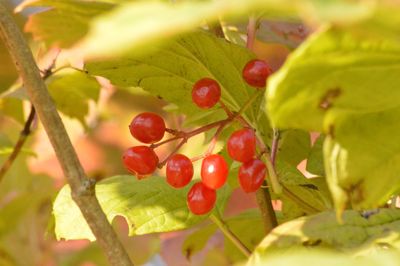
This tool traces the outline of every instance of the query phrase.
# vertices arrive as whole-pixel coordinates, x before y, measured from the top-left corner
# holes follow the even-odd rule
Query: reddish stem
[[[149,147],[154,149],[160,146],[173,141],[180,139],[186,139],[186,140],[196,135],[200,134],[209,130],[215,127],[217,127],[228,122],[232,120],[232,118],[228,118],[226,119],[220,120],[206,125],[191,131],[187,132],[181,131],[177,131],[177,135],[169,139],[156,143],[149,145],[151,146]]]
[[[257,21],[254,16],[250,16],[247,28],[247,39],[246,46],[249,50],[253,50],[256,34]]]
[[[217,142],[220,135],[225,127],[230,121],[226,121],[225,123],[221,123],[221,124],[218,128],[211,141],[206,152],[202,155],[192,158],[191,161],[194,162],[201,159],[206,157],[212,154]]]
[[[187,138],[183,138],[181,141],[175,148],[163,161],[159,163],[157,167],[161,169],[175,153],[178,152],[181,147],[187,142]]]
[[[228,116],[229,117],[233,117],[234,115],[225,104],[221,101],[219,101],[221,107],[225,112]]]

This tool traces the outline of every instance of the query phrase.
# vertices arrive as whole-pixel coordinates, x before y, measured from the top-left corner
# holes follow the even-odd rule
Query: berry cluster
[[[156,113],[145,112],[135,116],[129,126],[132,137],[150,146],[143,145],[131,147],[124,152],[123,161],[125,168],[140,179],[151,174],[158,168],[162,168],[166,163],[166,180],[169,185],[175,188],[183,188],[191,182],[194,173],[193,162],[199,158],[190,159],[185,155],[176,153],[183,144],[191,137],[217,127],[215,136],[206,153],[202,156],[201,173],[201,181],[194,184],[189,191],[187,197],[187,204],[192,213],[199,215],[205,214],[212,210],[216,201],[216,190],[222,187],[226,182],[229,170],[228,165],[222,155],[212,153],[218,136],[224,127],[237,118],[244,121],[240,114],[229,111],[221,101],[221,88],[217,81],[210,78],[202,78],[195,83],[192,90],[192,101],[201,109],[211,108],[219,102],[228,115],[227,119],[215,122],[188,132],[182,132],[166,128],[164,120]],[[257,142],[255,132],[246,122],[245,127],[234,132],[229,138],[227,144],[227,150],[230,157],[234,160],[242,163],[238,176],[240,185],[245,192],[253,192],[259,189],[263,182],[266,175],[266,166],[256,155]],[[249,85],[259,88],[265,87],[267,78],[272,72],[268,65],[262,60],[251,60],[245,66],[242,73],[243,78]],[[176,148],[163,162],[159,162],[159,158],[153,150],[164,144],[178,139],[182,140]],[[162,141],[166,132],[173,134],[172,138]]]

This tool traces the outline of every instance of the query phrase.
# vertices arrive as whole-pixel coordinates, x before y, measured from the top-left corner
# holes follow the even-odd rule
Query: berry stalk
[[[222,220],[215,215],[213,214],[212,213],[209,217],[211,221],[213,221],[228,239],[247,257],[250,257],[251,253],[251,252],[240,240],[229,228]]]

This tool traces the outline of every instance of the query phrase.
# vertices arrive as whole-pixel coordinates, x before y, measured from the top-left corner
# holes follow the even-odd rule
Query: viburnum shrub
[[[244,265],[243,260],[248,257],[247,266],[272,265],[308,265],[315,261],[322,265],[400,265],[399,237],[400,145],[400,43],[399,32],[400,4],[396,0],[262,1],[257,0],[179,1],[87,1],[0,0],[0,240],[1,265],[69,264],[84,261],[105,265],[103,257],[107,257],[111,265],[143,264],[149,260],[170,257],[165,250],[154,256],[165,239],[157,234],[188,229],[173,235],[187,235],[182,248],[186,260],[204,247],[204,252],[189,263],[199,265]],[[162,100],[162,109],[173,114],[176,123],[167,123],[157,111],[140,113],[127,123],[134,142],[118,159],[131,175],[115,174],[112,150],[116,149],[119,131],[103,127],[108,121],[125,119],[127,108],[152,107],[160,101],[152,99],[148,102],[150,95]],[[106,256],[99,256],[97,249],[87,245],[70,257],[48,256],[54,237],[25,241],[13,241],[39,235],[50,215],[56,239],[97,241]],[[53,186],[52,175],[60,175],[57,169],[40,162],[48,161],[47,151],[40,150],[42,137],[27,142],[33,130],[46,131],[67,181],[63,189]],[[125,218],[130,236],[149,234],[147,244],[138,239],[143,246],[124,249],[114,229],[120,230],[120,223],[110,226],[117,215]],[[71,125],[70,119],[78,121],[88,134],[83,139]],[[76,140],[94,143],[100,149],[93,152],[77,145]],[[226,241],[215,243],[216,229],[223,233]],[[188,262],[166,261],[167,265],[182,265]],[[96,120],[99,106],[106,115]],[[17,22],[11,12],[22,12]],[[26,158],[34,153],[41,155],[36,158]],[[67,132],[79,138],[69,139]],[[58,195],[49,207],[56,191]]]
[[[149,146],[138,146],[130,148],[123,154],[123,161],[127,169],[139,178],[153,173],[157,168],[163,168],[166,164],[166,182],[174,188],[182,188],[189,184],[193,176],[193,162],[202,158],[201,171],[201,181],[194,184],[189,191],[187,198],[187,204],[192,213],[199,215],[205,214],[212,210],[216,201],[216,191],[225,185],[229,172],[229,167],[223,156],[219,154],[213,154],[215,144],[222,131],[236,121],[240,123],[244,128],[234,131],[227,142],[227,150],[230,158],[244,164],[240,167],[238,176],[239,184],[245,192],[254,192],[261,187],[266,175],[266,165],[258,158],[262,154],[264,147],[258,147],[259,156],[257,155],[256,136],[255,131],[242,115],[252,103],[255,97],[250,97],[244,106],[239,110],[229,110],[221,99],[221,88],[216,80],[209,78],[202,78],[195,83],[192,89],[192,100],[200,109],[208,109],[213,107],[219,102],[227,117],[222,120],[213,122],[190,131],[182,131],[166,128],[164,120],[157,114],[147,112],[138,114],[132,121],[129,127],[132,136],[144,143],[149,143]],[[183,154],[178,154],[179,149],[192,137],[216,128],[216,132],[205,154],[190,159]],[[251,60],[243,68],[243,79],[253,87],[264,87],[270,73],[270,67],[263,60]],[[158,158],[153,150],[163,145],[177,140],[181,141],[172,152],[162,161],[158,163]],[[174,136],[161,141],[166,131]],[[253,94],[258,92],[254,90]]]

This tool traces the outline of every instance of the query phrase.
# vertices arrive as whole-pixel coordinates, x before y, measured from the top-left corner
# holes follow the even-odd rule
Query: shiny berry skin
[[[242,74],[243,77],[246,82],[251,86],[259,88],[263,88],[266,86],[266,82],[267,78],[271,75],[272,71],[272,70],[269,66],[265,61],[255,59],[248,62],[243,69]]]
[[[257,159],[252,160],[245,163],[240,167],[238,176],[240,185],[243,190],[248,193],[257,191],[259,189],[263,182],[266,174],[266,170],[267,170],[266,166],[261,160]]]
[[[254,157],[256,149],[256,139],[255,135],[254,130],[245,128],[245,129],[238,130],[232,133],[228,140],[227,145],[228,154],[229,154],[231,158],[237,161],[242,162],[246,162],[250,160]]]
[[[172,187],[177,188],[181,188],[187,185],[191,180],[193,176],[193,165],[190,159],[184,155],[180,154],[174,154],[168,161],[166,167],[166,180]]]
[[[188,193],[187,198],[187,204],[190,210],[193,214],[200,215],[206,214],[212,210],[215,204],[216,200],[216,191],[209,188],[202,183],[200,182],[194,184]]]
[[[221,94],[221,90],[219,84],[215,80],[208,78],[204,78],[199,80],[194,84],[192,91],[192,101],[199,107],[203,109],[207,109],[212,107],[220,100]]]
[[[134,138],[144,143],[148,143],[148,144],[160,141],[163,137],[165,132],[166,127],[163,118],[158,115],[154,113],[149,112],[141,113],[134,118],[130,124],[129,127],[131,134]]]
[[[201,175],[202,181],[205,185],[211,189],[217,189],[221,187],[225,184],[228,174],[228,166],[225,160],[222,156],[217,154],[212,154],[214,155],[210,155],[203,159],[201,167]]]
[[[143,176],[151,174],[155,171],[159,160],[153,149],[146,146],[134,146],[136,147],[131,147],[124,152],[122,159],[125,166],[127,170],[136,175],[139,179]]]

